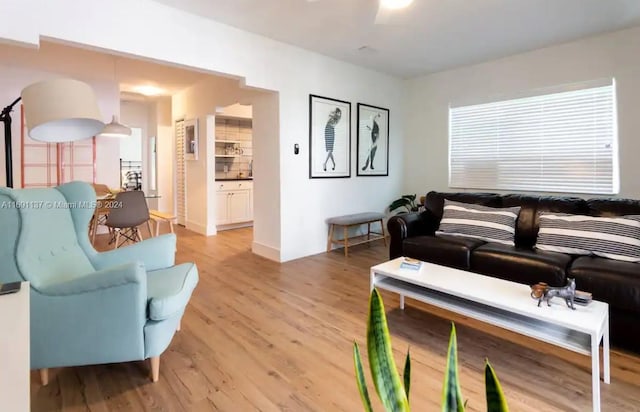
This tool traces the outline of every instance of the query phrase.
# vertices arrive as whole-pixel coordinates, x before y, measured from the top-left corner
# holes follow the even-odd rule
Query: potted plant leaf
[[[405,209],[400,211],[403,213],[414,212],[419,210],[419,206],[416,202],[417,194],[407,194],[398,199],[394,200],[388,207],[390,213],[397,209]]]
[[[402,380],[401,380],[394,361],[383,302],[379,292],[374,288],[370,296],[367,332],[367,346],[370,369],[376,391],[386,411],[393,412],[410,412],[409,400],[411,367],[410,354],[407,352]],[[442,412],[464,412],[467,403],[463,400],[460,386],[458,372],[457,343],[455,325],[452,325],[447,356],[447,362],[444,379],[441,406]],[[487,412],[508,412],[508,407],[502,389],[495,372],[487,360],[485,360],[485,380]],[[373,411],[367,387],[358,345],[354,342],[353,353],[357,385],[366,412]]]

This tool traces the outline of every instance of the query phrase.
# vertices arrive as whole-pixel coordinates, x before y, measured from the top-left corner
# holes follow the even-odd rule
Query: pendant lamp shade
[[[88,84],[75,80],[62,78],[39,82],[24,88],[21,95],[24,108],[25,118],[29,136],[35,140],[47,142],[70,142],[92,137],[101,132],[104,127],[94,91]]]
[[[100,136],[111,137],[126,137],[130,136],[132,132],[130,128],[118,122],[118,119],[116,115],[113,115],[111,122],[106,125],[100,134]]]

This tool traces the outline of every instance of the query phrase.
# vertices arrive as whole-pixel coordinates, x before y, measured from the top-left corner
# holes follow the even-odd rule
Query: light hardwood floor
[[[369,281],[369,267],[387,259],[387,250],[379,243],[354,247],[348,259],[338,250],[278,265],[250,253],[251,229],[227,231],[208,239],[178,227],[178,262],[196,261],[200,272],[200,281],[182,322],[182,327],[161,359],[160,381],[154,385],[148,378],[148,363],[143,362],[51,369],[49,386],[42,388],[36,372],[32,374],[32,410],[37,411],[130,411],[153,410],[176,411],[362,411],[353,373],[352,344],[355,339],[364,349]],[[408,300],[406,311],[400,312],[396,295],[383,293],[397,362],[401,366],[406,350],[410,346],[412,359],[411,403],[415,411],[439,411],[445,357],[451,320],[457,325],[462,390],[470,411],[485,411],[483,361],[489,357],[501,380],[512,411],[587,411],[591,409],[591,387],[590,362],[588,358]],[[612,358],[611,385],[602,384],[603,411],[640,411],[640,357],[614,351]],[[379,401],[375,401],[373,410],[382,411]],[[366,370],[371,394],[374,387]]]

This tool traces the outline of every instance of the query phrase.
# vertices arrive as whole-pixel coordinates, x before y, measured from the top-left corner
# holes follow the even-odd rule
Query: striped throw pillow
[[[633,215],[614,217],[595,217],[589,216],[553,213],[540,213],[540,228],[536,244],[536,248],[543,250],[582,255],[594,255],[611,259],[632,262],[640,262],[640,215]]]
[[[461,236],[481,239],[490,242],[494,242],[514,246],[514,239],[516,222],[521,207],[499,208],[493,208],[485,206],[473,204],[469,204],[445,200],[442,219],[440,225],[436,234],[443,234]]]

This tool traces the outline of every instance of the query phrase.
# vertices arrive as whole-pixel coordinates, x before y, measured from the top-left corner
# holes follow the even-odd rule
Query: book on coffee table
[[[400,266],[401,269],[419,270],[422,264],[423,263],[419,260],[415,259],[406,257],[403,257]]]
[[[585,305],[589,304],[592,300],[592,295],[591,293],[577,290],[575,292],[574,301],[576,304]]]

